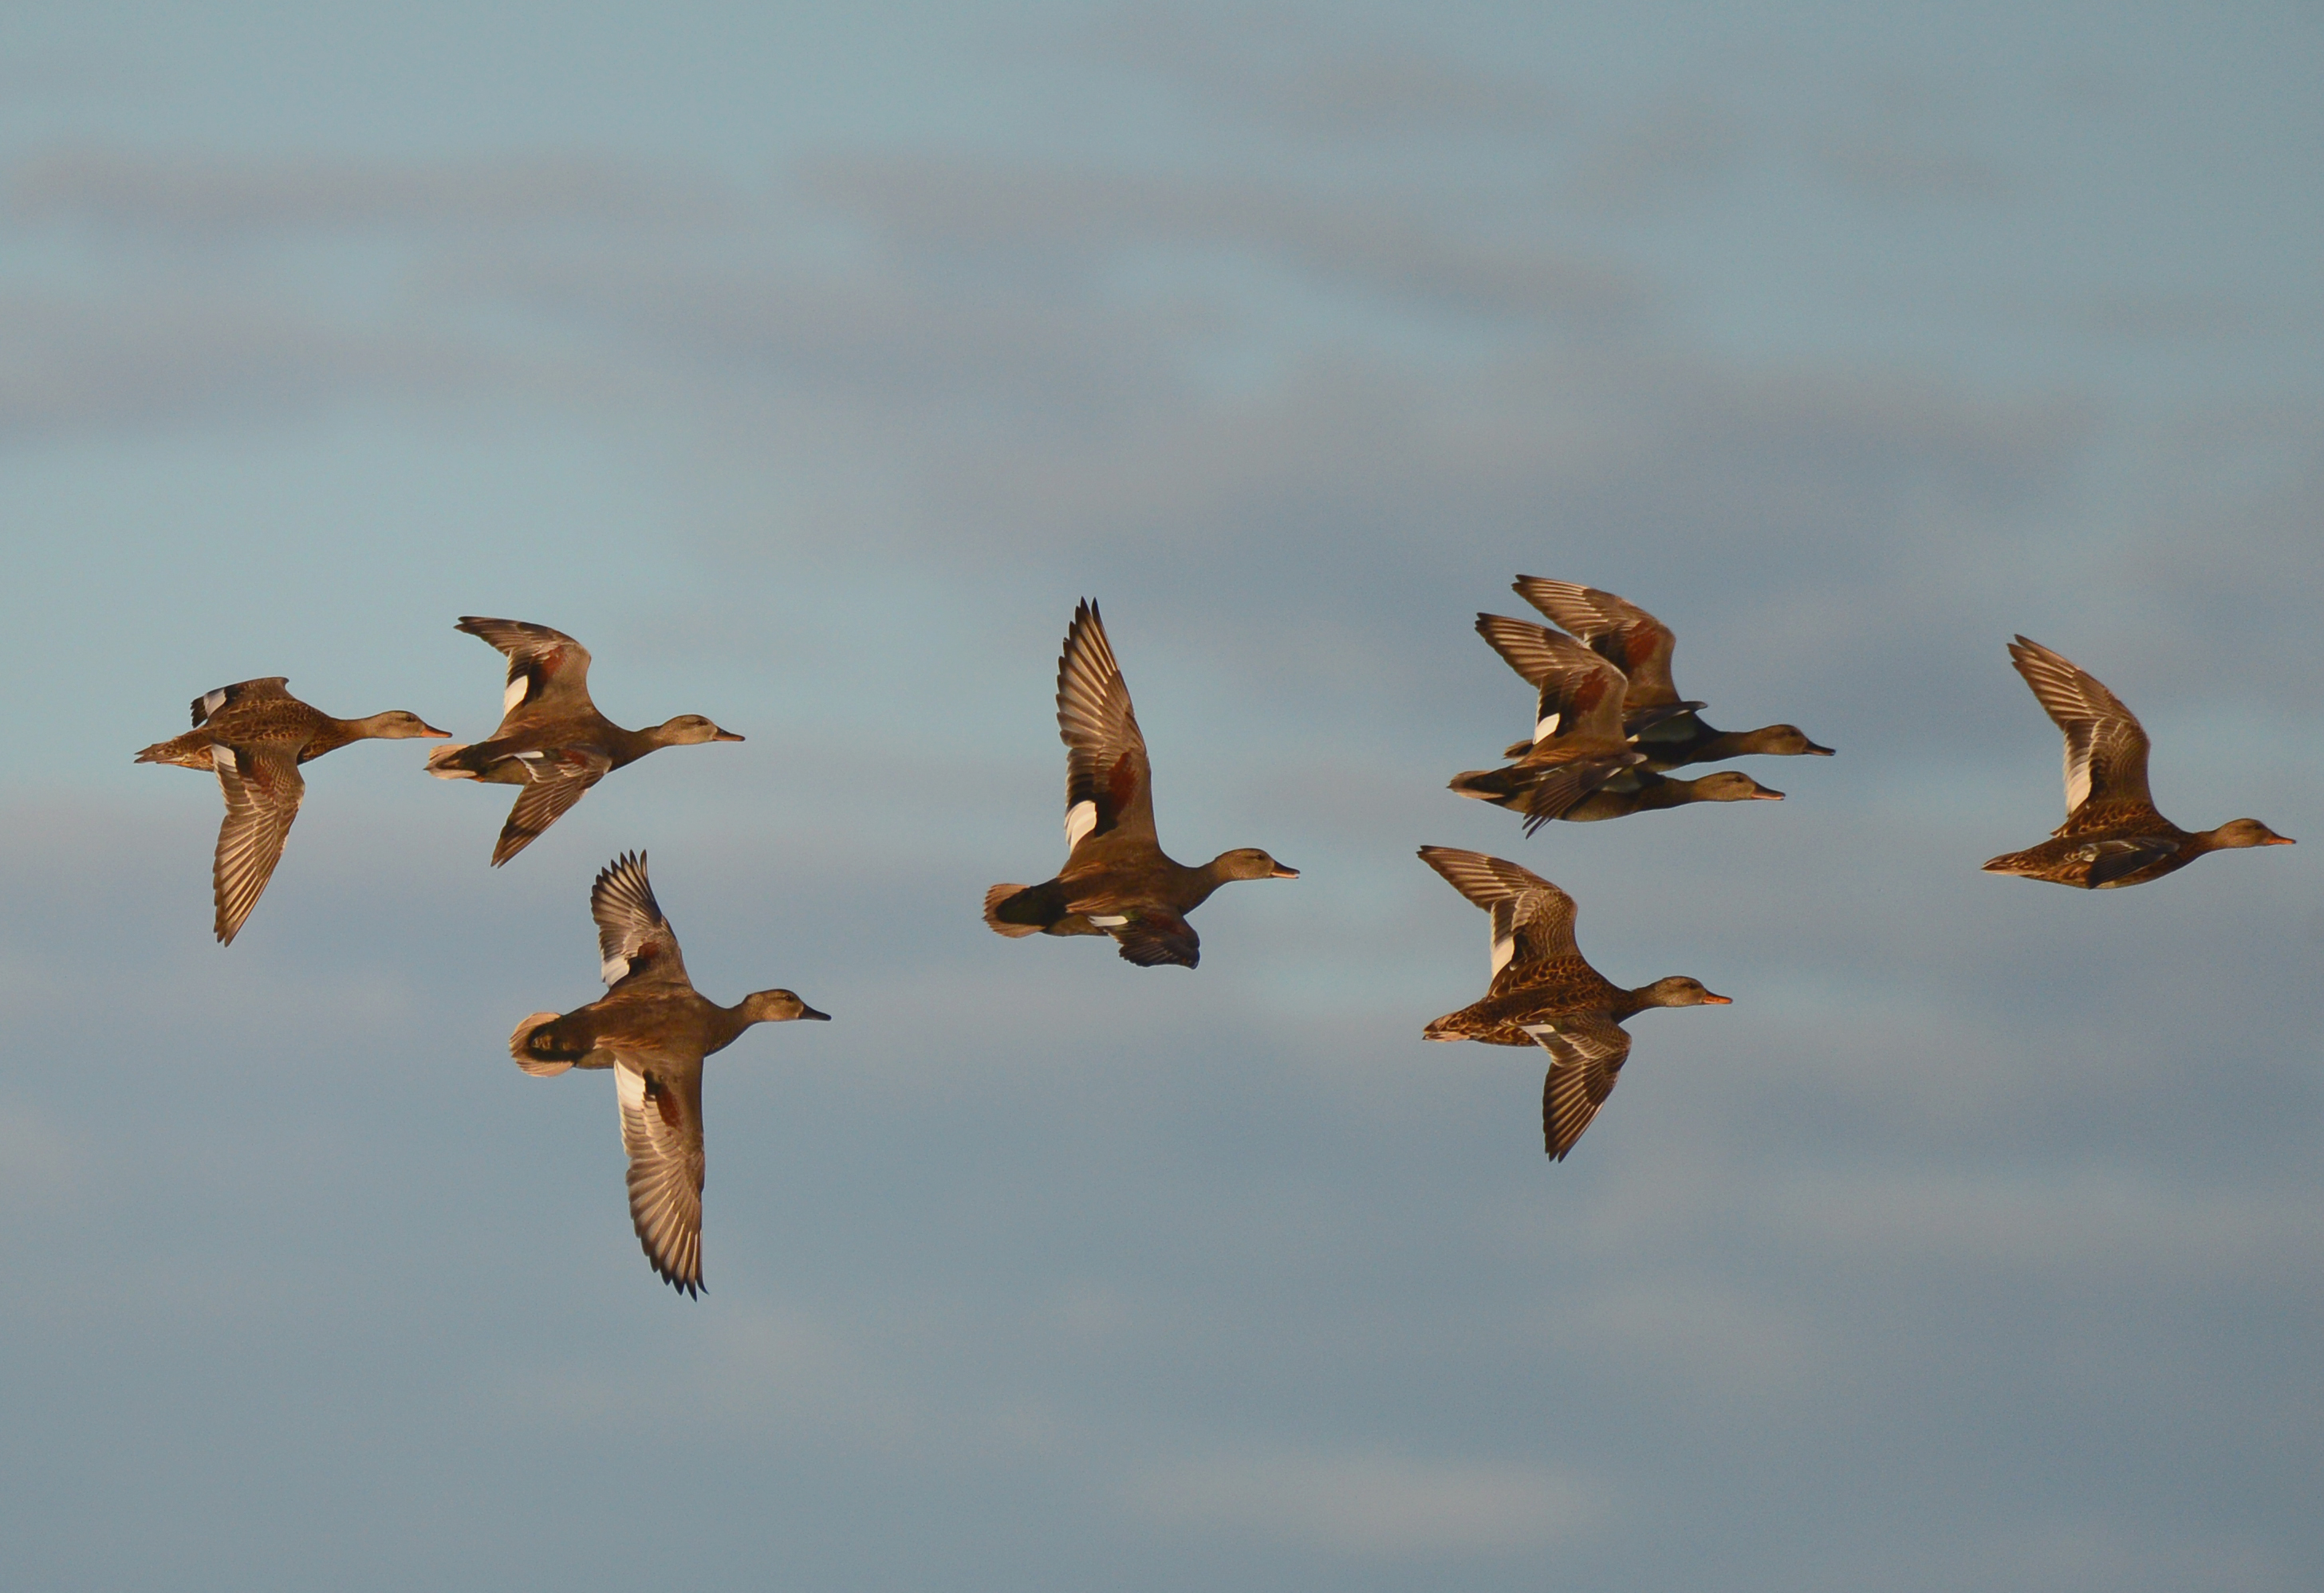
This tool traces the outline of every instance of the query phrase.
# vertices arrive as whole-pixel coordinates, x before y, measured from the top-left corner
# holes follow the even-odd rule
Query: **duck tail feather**
[[[553,1027],[561,1015],[551,1010],[530,1014],[519,1022],[510,1038],[510,1054],[522,1071],[535,1076],[554,1076],[570,1069],[582,1055],[582,1050],[562,1041]]]
[[[1039,933],[1039,924],[1003,918],[1001,908],[1029,889],[1020,884],[1004,883],[992,886],[985,894],[983,909],[984,922],[996,933],[1008,937],[1015,938]]]

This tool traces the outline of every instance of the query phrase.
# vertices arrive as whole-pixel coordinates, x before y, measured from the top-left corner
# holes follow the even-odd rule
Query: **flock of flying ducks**
[[[1670,672],[1674,634],[1649,613],[1607,591],[1523,576],[1514,588],[1556,626],[1480,613],[1477,631],[1536,693],[1532,736],[1507,748],[1508,765],[1455,775],[1451,789],[1518,813],[1527,835],[1551,821],[1591,822],[1703,801],[1778,800],[1784,796],[1734,770],[1674,778],[1669,769],[1748,755],[1832,755],[1791,724],[1720,732],[1698,717],[1705,703],[1680,698]],[[698,994],[648,877],[644,853],[624,853],[599,872],[590,893],[607,994],[572,1011],[530,1013],[511,1035],[510,1054],[530,1075],[604,1067],[614,1071],[633,1226],[656,1274],[689,1296],[701,1291],[702,1063],[756,1023],[827,1018],[787,989],[755,991],[730,1008]],[[1084,600],[1073,618],[1059,662],[1056,710],[1067,756],[1065,866],[1042,885],[995,884],[984,897],[984,922],[1000,935],[1109,935],[1132,964],[1196,966],[1200,943],[1186,916],[1226,881],[1298,878],[1263,850],[1241,847],[1190,868],[1160,850],[1147,748],[1096,605]],[[1485,997],[1425,1026],[1425,1038],[1541,1046],[1550,1056],[1543,1102],[1545,1146],[1563,1159],[1610,1093],[1631,1045],[1622,1020],[1649,1008],[1730,1004],[1686,975],[1624,990],[1590,966],[1574,939],[1575,901],[1557,886],[1514,862],[1474,852],[1425,845],[1418,856],[1490,918],[1490,982]],[[2247,817],[2201,833],[2180,830],[2155,809],[2147,787],[2148,737],[2120,699],[2061,655],[2018,636],[2011,660],[2064,736],[2067,818],[2047,842],[1986,862],[1984,869],[2091,889],[2158,879],[2210,851],[2292,843]],[[590,654],[573,638],[538,623],[467,616],[456,625],[509,657],[502,722],[489,741],[433,749],[429,774],[520,787],[490,861],[501,866],[543,833],[604,776],[661,747],[744,739],[692,714],[633,732],[604,718],[586,689]],[[217,940],[230,944],[270,880],[305,790],[299,765],[356,740],[448,736],[403,710],[340,721],[291,696],[280,676],[214,689],[192,703],[193,729],[137,756],[215,774],[226,804],[212,867]]]

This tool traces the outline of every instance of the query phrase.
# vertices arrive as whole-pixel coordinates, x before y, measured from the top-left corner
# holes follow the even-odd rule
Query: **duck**
[[[592,655],[573,638],[546,625],[490,617],[463,616],[455,630],[477,637],[509,657],[503,719],[491,739],[473,744],[458,743],[434,750],[426,771],[441,779],[468,779],[523,787],[496,842],[490,862],[503,866],[546,831],[604,776],[663,747],[745,740],[698,714],[682,714],[644,730],[628,731],[603,716],[590,697],[586,677]]]
[[[173,765],[216,774],[226,806],[213,860],[214,933],[220,945],[231,945],[270,880],[303,798],[304,782],[298,766],[358,740],[447,737],[409,711],[392,710],[353,720],[335,718],[289,694],[286,676],[247,680],[211,690],[191,702],[192,730],[140,750],[134,761]]]
[[[2149,739],[2135,716],[2109,689],[2061,655],[2019,634],[2007,648],[2013,663],[2064,738],[2065,822],[2042,844],[1991,859],[1981,866],[1987,871],[2093,889],[2123,888],[2163,878],[2209,852],[2295,843],[2255,818],[2237,818],[2209,831],[2189,833],[2166,819],[2153,805],[2148,784]]]
[[[1783,800],[1785,793],[1764,786],[1738,770],[1720,770],[1692,779],[1665,776],[1642,766],[1621,770],[1603,786],[1558,815],[1561,822],[1593,822],[1699,803]]]
[[[591,912],[598,929],[605,996],[570,1012],[536,1011],[519,1022],[510,1038],[510,1054],[522,1072],[540,1078],[574,1069],[613,1069],[632,1224],[651,1269],[681,1294],[697,1299],[703,1291],[702,1205],[706,1165],[701,1085],[704,1062],[758,1023],[830,1019],[788,989],[760,990],[729,1008],[701,996],[690,981],[677,937],[653,893],[644,852],[624,852],[599,871],[591,889]]]
[[[1646,757],[1625,731],[1626,678],[1618,668],[1572,638],[1527,621],[1480,613],[1475,629],[1516,671],[1539,691],[1535,738],[1508,750],[1518,761],[1500,769],[1462,771],[1448,782],[1450,790],[1521,813],[1527,835],[1570,809],[1625,770],[1644,765]]]
[[[1704,703],[1681,703],[1670,671],[1675,633],[1646,611],[1609,592],[1569,582],[1519,575],[1512,587],[1554,623],[1623,671],[1628,680],[1627,726],[1653,771],[1751,755],[1833,756],[1835,750],[1813,742],[1796,725],[1774,724],[1746,732],[1718,732],[1695,714]],[[1508,755],[1517,756],[1524,743],[1515,743]]]
[[[1198,966],[1200,940],[1186,916],[1227,881],[1298,879],[1300,872],[1256,847],[1237,848],[1194,868],[1171,860],[1159,846],[1153,808],[1148,755],[1126,684],[1094,601],[1083,599],[1069,624],[1057,666],[1056,709],[1060,737],[1068,750],[1065,826],[1068,858],[1056,876],[1040,885],[995,884],[984,895],[983,921],[1001,936],[1109,935],[1124,960],[1139,966]]]
[[[1647,1008],[1733,1004],[1691,976],[1668,976],[1632,990],[1614,985],[1585,961],[1575,940],[1576,903],[1563,889],[1514,862],[1478,852],[1434,845],[1420,848],[1419,857],[1489,917],[1491,982],[1484,999],[1429,1022],[1423,1037],[1434,1041],[1470,1040],[1501,1045],[1537,1045],[1551,1056],[1543,1095],[1544,1148],[1554,1162],[1565,1159],[1610,1094],[1632,1045],[1621,1021]]]

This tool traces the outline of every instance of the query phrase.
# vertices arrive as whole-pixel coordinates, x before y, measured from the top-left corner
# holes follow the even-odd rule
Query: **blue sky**
[[[280,7],[83,5],[0,20],[0,474],[8,496],[5,808],[0,1255],[1,1525],[26,1585],[67,1589],[619,1586],[672,1572],[706,1588],[2295,1589],[2315,1586],[2324,1109],[2308,1004],[2324,948],[2315,866],[2324,452],[2318,22],[2299,8],[1491,6]],[[208,939],[213,783],[130,762],[210,686],[272,673],[336,714],[406,707],[472,740],[497,715],[500,660],[450,625],[463,612],[540,620],[589,644],[599,704],[624,724],[700,712],[749,737],[625,769],[504,870],[486,869],[501,796],[420,777],[417,746],[363,743],[320,761],[274,882],[231,951]],[[1469,627],[1522,570],[1621,592],[1678,629],[1678,681],[1727,726],[1795,721],[1840,756],[1751,767],[1788,799],[1519,833],[1442,786],[1520,732],[1530,704]],[[790,985],[836,1021],[753,1032],[709,1067],[705,1300],[656,1283],[629,1233],[610,1086],[523,1078],[504,1057],[515,1018],[595,994],[589,878],[638,846],[708,994]],[[1081,595],[1101,600],[1154,754],[1163,841],[1184,858],[1261,844],[1305,873],[1213,900],[1198,972],[1132,970],[1093,942],[1002,942],[976,919],[983,888],[1056,866],[1061,755],[1049,707],[1057,640]],[[1567,1164],[1540,1156],[1536,1061],[1418,1036],[1484,985],[1482,921],[1411,855],[1425,842],[1515,857],[1573,892],[1584,952],[1620,983],[1692,972],[1737,1004],[1642,1017],[1621,1091]],[[2022,631],[2098,674],[2144,719],[2160,806],[2190,828],[2250,813],[2303,843],[2090,898],[1976,872],[2058,822],[2058,741],[2002,651]]]

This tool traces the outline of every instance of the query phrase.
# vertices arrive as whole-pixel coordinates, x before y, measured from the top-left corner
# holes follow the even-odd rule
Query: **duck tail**
[[[517,1025],[510,1039],[510,1054],[522,1071],[535,1076],[554,1076],[570,1069],[587,1049],[562,1043],[554,1027],[560,1015],[553,1011],[530,1013]]]
[[[475,769],[458,761],[459,755],[468,751],[470,744],[456,743],[431,749],[427,757],[426,771],[437,778],[475,778],[477,772]]]
[[[986,893],[983,910],[984,921],[995,932],[1005,936],[1014,938],[1038,933],[1043,925],[1037,922],[1027,922],[1020,918],[1007,918],[1002,916],[1002,908],[1027,893],[1028,888],[1019,884],[995,884]]]

